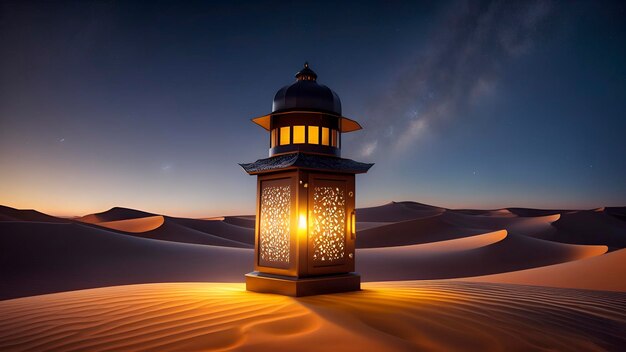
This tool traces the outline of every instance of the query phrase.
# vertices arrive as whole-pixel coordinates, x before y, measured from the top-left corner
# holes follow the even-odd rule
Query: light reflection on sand
[[[249,350],[270,349],[274,351],[317,350],[321,349],[355,351],[392,350],[519,350],[553,349],[567,351],[615,349],[626,344],[626,293],[593,291],[510,285],[437,281],[365,283],[361,292],[298,298],[245,292],[243,284],[189,283],[174,283],[121,286],[37,296],[0,302],[0,350],[131,350],[146,349],[173,350]]]

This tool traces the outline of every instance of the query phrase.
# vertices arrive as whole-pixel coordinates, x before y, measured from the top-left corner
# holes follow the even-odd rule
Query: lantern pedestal
[[[272,293],[296,297],[323,294],[327,294],[360,290],[360,274],[352,273],[301,278],[261,273],[257,271],[246,274],[246,290],[263,293]]]

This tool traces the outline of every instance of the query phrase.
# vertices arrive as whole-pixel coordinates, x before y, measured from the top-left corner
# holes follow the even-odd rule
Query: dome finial
[[[309,81],[316,81],[317,77],[317,74],[312,70],[309,67],[308,61],[305,61],[304,66],[305,67],[294,76],[300,81],[304,80]]]

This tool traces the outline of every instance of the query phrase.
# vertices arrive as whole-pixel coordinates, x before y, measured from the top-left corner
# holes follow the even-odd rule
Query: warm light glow
[[[291,202],[291,187],[282,180],[276,181],[266,181],[262,189],[260,203],[259,252],[260,260],[266,264],[271,263],[289,263],[290,255]]]
[[[296,144],[301,144],[305,143],[305,126],[301,125],[299,126],[293,126],[293,143]]]
[[[322,127],[322,144],[327,146],[330,145],[329,136],[329,128],[326,127]]]
[[[346,212],[346,201],[344,189],[340,181],[326,181],[327,185],[323,186],[314,187],[311,218],[311,227],[308,235],[313,244],[313,251],[312,260],[315,262],[330,262],[344,258],[345,254],[346,230],[348,218]]]
[[[332,130],[332,136],[331,145],[334,147],[338,147],[338,131],[336,130]]]
[[[299,216],[298,229],[301,231],[305,231],[307,228],[307,219],[306,214],[302,213]]]
[[[272,148],[276,146],[277,142],[277,130],[275,129],[274,128],[271,132],[271,146]]]
[[[311,144],[319,144],[319,127],[317,126],[308,126],[308,143]]]
[[[363,292],[348,294],[314,296],[302,300],[271,294],[247,293],[244,283],[164,283],[115,286],[3,301],[3,320],[11,333],[5,333],[0,341],[6,346],[17,341],[40,346],[55,346],[56,350],[88,350],[94,346],[115,346],[116,350],[137,350],[138,338],[119,338],[119,336],[140,336],[145,346],[180,346],[184,343],[185,350],[202,351],[224,346],[232,340],[223,339],[224,331],[241,331],[249,335],[237,343],[236,348],[252,350],[270,350],[278,345],[284,350],[301,351],[314,339],[335,338],[339,341],[347,341],[356,349],[367,351],[377,350],[371,346],[385,346],[386,336],[398,336],[397,342],[416,350],[450,350],[456,341],[465,341],[470,335],[483,350],[534,350],[538,341],[567,341],[572,350],[589,350],[589,321],[602,311],[603,307],[616,306],[616,313],[601,316],[612,327],[623,326],[623,303],[621,292],[614,295],[556,288],[537,289],[529,286],[512,285],[505,290],[494,292],[493,285],[476,283],[470,284],[449,280],[395,281],[362,283]],[[547,306],[559,319],[558,323],[546,324],[544,330],[528,329],[527,319],[518,318],[537,314],[537,305]],[[446,321],[433,330],[432,321]],[[600,339],[604,338],[599,329],[591,332]],[[478,326],[489,330],[472,335]],[[351,313],[349,323],[344,322],[345,312]],[[203,338],[188,337],[201,332]],[[381,325],[381,311],[385,320],[385,325]],[[545,292],[558,293],[551,298]],[[319,310],[332,313],[320,315]],[[258,326],[262,331],[253,333]],[[38,335],[32,331],[45,331]],[[419,340],[413,336],[425,336]]]
[[[351,215],[351,233],[353,236],[356,232],[356,216],[354,210]]]
[[[290,144],[290,127],[288,126],[286,127],[281,127],[280,130],[280,145],[285,145]]]

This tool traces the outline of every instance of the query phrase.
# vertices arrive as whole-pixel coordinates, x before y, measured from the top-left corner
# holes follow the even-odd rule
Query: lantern
[[[257,193],[254,262],[254,271],[246,275],[246,290],[297,296],[360,290],[360,276],[354,272],[356,223],[355,208],[355,174],[367,172],[372,165],[340,157],[341,134],[362,129],[358,123],[341,115],[341,103],[337,94],[326,86],[317,83],[317,75],[305,63],[304,68],[296,74],[296,82],[281,89],[275,95],[272,113],[251,120],[269,132],[270,140],[269,157],[249,164],[240,164],[249,175],[257,175]]]

